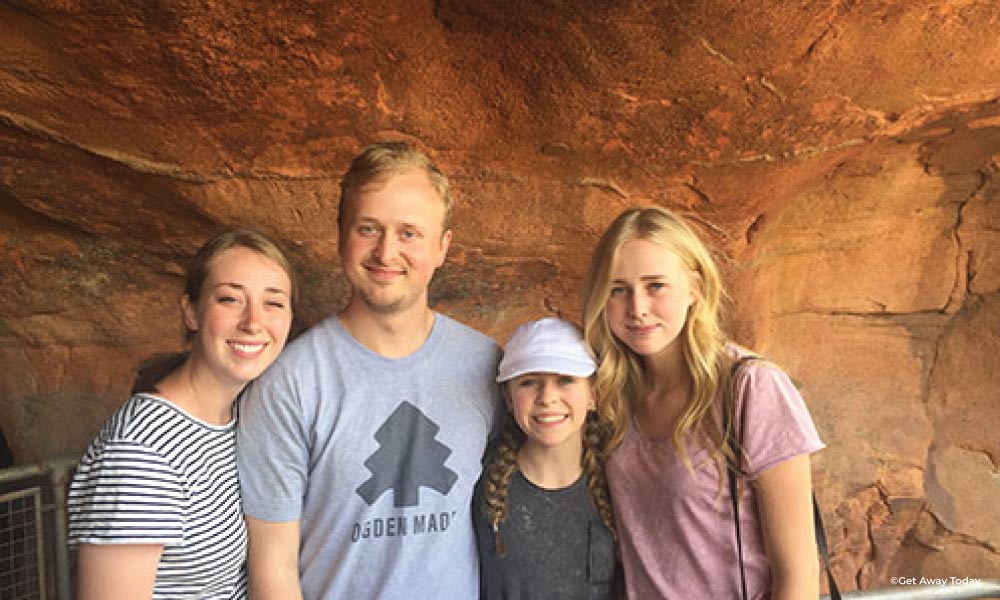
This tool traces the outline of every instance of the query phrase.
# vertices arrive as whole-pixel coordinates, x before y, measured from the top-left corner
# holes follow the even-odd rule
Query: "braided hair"
[[[487,522],[492,526],[496,551],[499,556],[504,556],[507,552],[498,528],[508,517],[508,490],[511,477],[518,468],[518,452],[526,437],[509,411],[506,415],[500,439],[484,472],[485,477],[482,510]],[[583,433],[583,451],[581,461],[592,501],[603,523],[616,540],[617,536],[611,501],[603,466],[604,462],[603,448],[608,428],[603,426],[596,411],[592,410],[588,412]]]
[[[592,501],[604,525],[611,533],[614,539],[617,540],[617,532],[614,519],[613,508],[604,469],[604,454],[603,449],[609,428],[602,423],[596,410],[588,411],[585,428],[583,434],[583,448],[582,463]]]

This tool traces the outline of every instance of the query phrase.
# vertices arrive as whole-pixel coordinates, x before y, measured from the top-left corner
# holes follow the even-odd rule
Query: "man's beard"
[[[358,289],[356,292],[363,303],[373,312],[383,315],[390,315],[399,313],[409,309],[419,300],[419,294],[411,296],[405,294],[398,298],[390,302],[377,302],[362,289]]]

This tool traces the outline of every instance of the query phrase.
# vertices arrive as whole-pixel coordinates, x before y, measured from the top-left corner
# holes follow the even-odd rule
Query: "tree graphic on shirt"
[[[419,502],[420,488],[426,487],[447,495],[458,478],[457,474],[444,464],[453,451],[435,439],[440,427],[410,402],[403,401],[376,431],[374,436],[380,446],[363,463],[373,475],[355,490],[370,507],[387,491],[393,490],[394,507],[418,506]]]

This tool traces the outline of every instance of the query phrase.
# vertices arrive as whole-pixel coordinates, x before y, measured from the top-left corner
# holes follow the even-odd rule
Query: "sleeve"
[[[501,347],[491,340],[489,348],[491,357],[490,362],[490,369],[487,376],[490,383],[490,390],[493,410],[491,416],[492,420],[490,428],[489,442],[492,443],[498,442],[502,433],[507,413],[502,389],[505,383],[499,383],[495,381],[498,367],[503,354]]]
[[[69,502],[69,544],[179,544],[183,540],[187,508],[189,501],[183,478],[164,456],[152,449],[136,442],[110,440],[94,446],[78,467],[71,484]]]
[[[237,430],[237,461],[244,512],[247,516],[267,521],[286,522],[298,520],[301,516],[309,469],[310,444],[309,431],[301,406],[299,390],[290,374],[284,369],[271,368],[264,376],[251,384],[240,400]]]
[[[779,369],[767,363],[752,363],[746,368],[746,373],[737,384],[740,402],[745,413],[745,429],[743,433],[743,447],[747,453],[751,477],[755,478],[768,469],[798,455],[814,453],[824,447],[803,399],[789,377]]]
[[[503,597],[504,587],[500,561],[496,554],[495,542],[491,524],[487,522],[485,515],[483,514],[485,474],[476,484],[472,502],[472,515],[480,566],[480,600],[496,600]]]

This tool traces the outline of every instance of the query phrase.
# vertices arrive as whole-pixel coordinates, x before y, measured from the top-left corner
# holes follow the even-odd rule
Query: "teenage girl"
[[[595,249],[584,287],[585,336],[599,359],[595,385],[602,415],[612,426],[608,442],[607,476],[615,507],[628,598],[740,599],[741,587],[735,526],[726,466],[732,465],[745,475],[738,486],[739,511],[748,598],[812,600],[818,596],[818,568],[812,513],[809,455],[823,447],[805,405],[788,377],[773,365],[753,361],[737,370],[733,436],[740,446],[734,453],[723,435],[722,398],[733,364],[747,352],[726,340],[719,326],[720,300],[724,294],[717,268],[707,249],[680,217],[659,207],[628,209],[613,222]]]
[[[278,356],[290,332],[294,291],[292,270],[286,256],[271,240],[254,231],[230,231],[212,238],[199,250],[188,270],[184,292],[180,300],[182,319],[191,351],[137,393],[110,418],[83,457],[72,482],[69,496],[70,544],[78,547],[78,600],[129,598],[246,598],[246,533],[241,507],[235,459],[235,398],[247,383],[259,375]]]
[[[481,565],[481,597],[485,600],[551,599],[560,598],[610,600],[614,594],[616,563],[613,516],[607,492],[600,453],[601,435],[590,378],[597,367],[577,327],[563,320],[548,318],[521,325],[509,340],[497,374],[508,413],[500,441],[477,486],[473,508]]]

